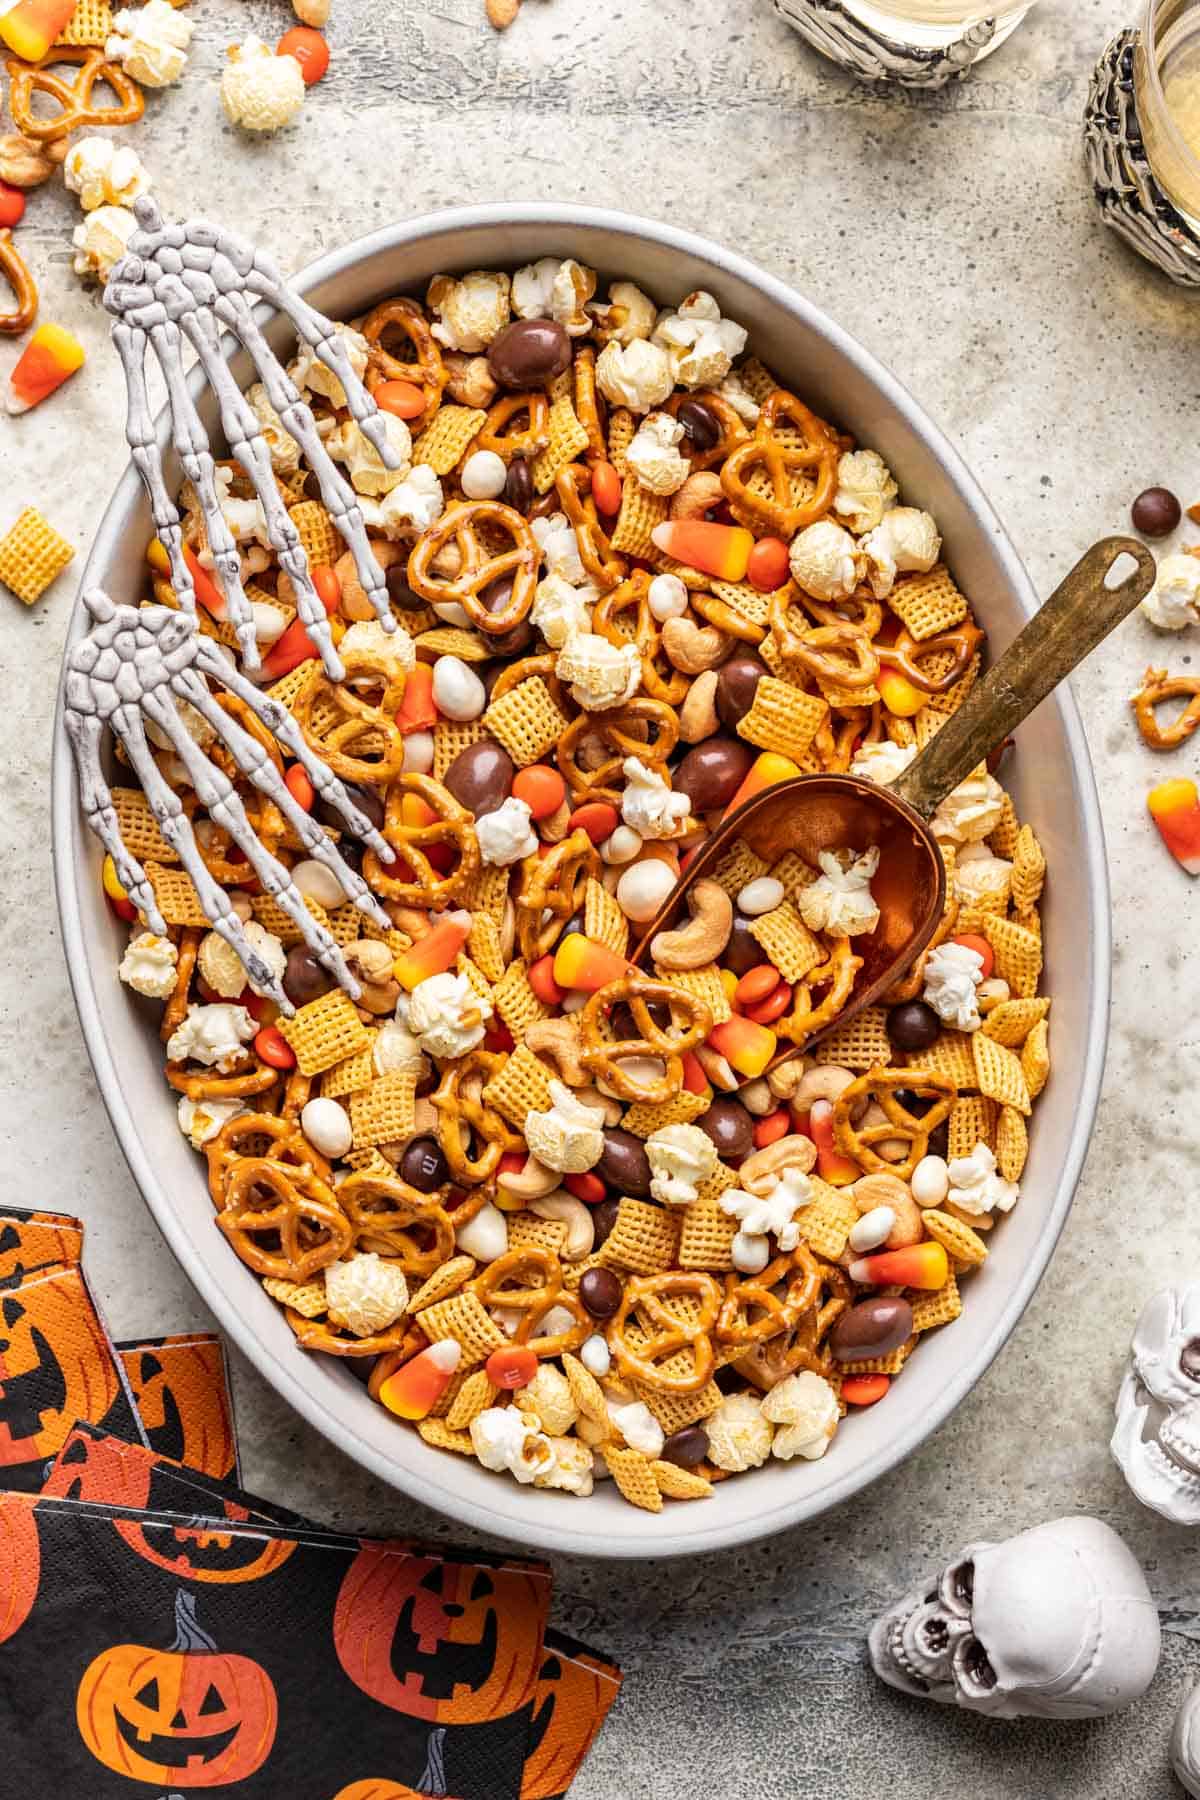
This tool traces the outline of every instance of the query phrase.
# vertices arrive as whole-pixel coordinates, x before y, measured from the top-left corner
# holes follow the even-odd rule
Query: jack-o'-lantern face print
[[[0,1464],[17,1464],[56,1453],[76,1419],[103,1420],[121,1391],[109,1344],[76,1268],[35,1275],[16,1288],[0,1292]]]
[[[521,1792],[522,1800],[543,1800],[564,1793],[578,1771],[617,1689],[615,1680],[604,1665],[594,1665],[584,1652],[572,1657],[547,1654],[540,1671],[530,1733],[530,1741]]]
[[[193,1597],[180,1592],[176,1605],[176,1638],[171,1650],[158,1650],[139,1644],[116,1645],[97,1656],[86,1671],[77,1695],[76,1720],[84,1745],[104,1767],[137,1781],[183,1790],[228,1785],[244,1780],[262,1766],[273,1748],[278,1720],[276,1689],[263,1667],[248,1657],[222,1653],[197,1624]]]
[[[384,1705],[409,1716],[445,1724],[470,1723],[505,1716],[529,1700],[540,1657],[542,1593],[538,1583],[523,1574],[428,1560],[369,1544],[359,1553],[342,1584],[334,1615],[334,1644],[343,1670],[360,1689]]]
[[[120,1346],[119,1351],[150,1446],[160,1454],[222,1481],[230,1475],[236,1467],[235,1443],[223,1357],[219,1341],[210,1335],[160,1340],[152,1344]]]
[[[40,1539],[31,1501],[20,1495],[0,1494],[0,1645],[14,1637],[29,1617],[38,1593],[41,1568]]]
[[[61,1498],[100,1502],[116,1506],[143,1508],[149,1503],[153,1474],[153,1462],[141,1446],[128,1445],[109,1435],[91,1436],[77,1430],[71,1434],[42,1485],[42,1494]]]
[[[220,1530],[207,1520],[203,1525],[171,1527],[147,1524],[113,1518],[113,1525],[119,1536],[145,1561],[172,1573],[188,1583],[227,1584],[251,1582],[265,1578],[284,1565],[298,1548],[298,1542],[261,1536],[252,1526],[246,1532]],[[221,1508],[233,1526],[250,1518],[246,1508],[232,1501],[224,1501]]]
[[[64,1215],[0,1209],[0,1281],[17,1284],[33,1272],[50,1266],[74,1264],[79,1261],[82,1244],[82,1229],[79,1222]]]

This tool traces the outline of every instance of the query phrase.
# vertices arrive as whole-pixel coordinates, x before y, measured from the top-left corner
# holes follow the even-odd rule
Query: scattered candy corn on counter
[[[183,765],[160,750],[161,774],[181,795],[206,859],[297,1011],[278,1018],[206,917],[136,785],[115,791],[121,832],[150,875],[170,936],[151,935],[106,864],[105,894],[130,931],[120,978],[162,1006],[161,1031],[181,1129],[206,1159],[219,1229],[311,1353],[353,1358],[399,1428],[523,1483],[584,1497],[609,1477],[629,1502],[655,1512],[768,1461],[822,1457],[850,1409],[882,1403],[927,1334],[956,1320],[995,1224],[1017,1202],[1033,1102],[1048,1077],[1048,998],[1039,995],[1044,855],[991,769],[979,767],[934,818],[949,873],[947,908],[930,947],[875,1008],[837,1024],[877,915],[877,850],[768,864],[736,842],[636,971],[628,957],[696,849],[732,805],[793,773],[844,770],[889,783],[950,717],[978,675],[982,635],[940,554],[936,521],[902,502],[888,467],[782,388],[706,293],[661,308],[633,285],[551,257],[524,269],[444,278],[339,329],[386,418],[398,466],[390,470],[347,413],[336,377],[311,357],[290,370],[358,495],[402,630],[381,629],[307,471],[260,387],[248,394],[350,674],[328,681],[269,549],[263,512],[232,462],[219,473],[270,688],[397,851],[391,866],[343,840],[392,922],[372,926],[254,790],[243,789],[249,813],[363,983],[358,1004],[337,988],[190,789]],[[237,654],[194,494],[179,497],[205,630]],[[147,599],[175,605],[162,546],[150,545]],[[322,806],[300,766],[281,771],[304,809]]]

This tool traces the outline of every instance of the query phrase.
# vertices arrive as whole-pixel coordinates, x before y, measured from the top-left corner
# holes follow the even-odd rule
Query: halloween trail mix
[[[165,737],[154,756],[258,954],[296,1009],[290,1018],[252,989],[126,767],[113,799],[122,836],[150,877],[169,935],[150,933],[106,860],[105,892],[131,930],[120,978],[156,1001],[180,1126],[205,1159],[219,1228],[311,1352],[370,1361],[369,1392],[431,1444],[537,1487],[585,1497],[607,1476],[629,1502],[654,1512],[774,1458],[822,1457],[848,1408],[882,1401],[926,1332],[958,1318],[961,1281],[987,1259],[990,1228],[1017,1200],[1032,1104],[1047,1079],[1049,998],[1039,995],[1044,854],[993,773],[982,764],[940,807],[933,823],[948,868],[947,906],[930,947],[878,1004],[838,1027],[876,911],[877,848],[767,864],[739,841],[691,895],[691,917],[652,938],[646,969],[628,960],[692,855],[730,809],[779,778],[828,770],[892,782],[952,714],[976,679],[983,644],[928,514],[901,503],[888,467],[781,387],[705,292],[661,310],[634,285],[550,256],[527,268],[444,277],[337,329],[384,417],[393,469],[352,419],[336,375],[308,354],[289,369],[354,486],[401,629],[383,629],[293,441],[261,386],[248,391],[346,671],[327,678],[270,548],[262,507],[234,462],[218,470],[263,662],[257,677],[394,850],[391,865],[341,832],[338,847],[381,903],[390,926],[368,920],[195,711],[187,727],[239,789],[257,834],[280,859],[362,986],[357,1004],[337,985],[204,807]],[[179,496],[204,633],[238,655],[196,494]],[[214,687],[217,703],[258,739],[296,800],[336,836],[341,822],[242,701]],[[176,604],[163,547],[152,542],[147,603]]]

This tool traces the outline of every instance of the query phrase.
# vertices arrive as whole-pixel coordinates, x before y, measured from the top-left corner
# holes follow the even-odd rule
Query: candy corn
[[[655,527],[651,535],[655,547],[679,562],[729,582],[739,582],[744,579],[755,543],[752,533],[746,529],[703,520],[666,521]]]
[[[898,717],[912,717],[928,703],[929,695],[918,689],[896,671],[886,667],[881,669],[876,679],[876,687],[886,707]]]
[[[789,758],[774,752],[763,752],[752,765],[726,810],[725,816],[731,814],[740,806],[766,788],[777,783],[800,775],[801,771],[798,765]]]
[[[1192,876],[1200,874],[1200,800],[1195,782],[1186,778],[1173,778],[1158,785],[1148,795],[1147,806],[1165,844],[1182,868]]]
[[[684,1091],[705,1096],[709,1091],[709,1083],[702,1064],[692,1051],[684,1051],[682,1055]]]
[[[38,63],[56,42],[70,20],[77,0],[16,0],[16,4],[0,8],[0,38],[16,56],[27,62]]]
[[[432,729],[438,718],[438,712],[432,696],[433,672],[431,664],[419,662],[407,673],[402,703],[395,717],[396,723],[403,734]]]
[[[875,1254],[856,1260],[849,1265],[848,1274],[853,1282],[877,1286],[893,1285],[933,1291],[944,1287],[949,1275],[949,1265],[946,1251],[940,1243],[924,1242],[905,1249]]]
[[[198,603],[215,619],[222,622],[226,617],[227,603],[224,595],[210,574],[200,563],[194,551],[185,545],[183,551],[184,559],[194,585]],[[287,635],[286,631],[273,648],[277,651]],[[316,655],[315,650],[311,650],[311,654]]]
[[[728,1061],[733,1068],[748,1079],[754,1079],[763,1074],[775,1053],[777,1042],[777,1034],[765,1027],[737,1014],[728,1020],[714,1027],[707,1040],[708,1044]]]
[[[446,1339],[428,1346],[383,1380],[377,1391],[377,1397],[387,1409],[397,1416],[412,1421],[426,1418],[445,1392],[461,1360],[462,1348],[456,1340]]]
[[[106,897],[115,914],[129,923],[137,919],[137,911],[126,890],[118,878],[115,863],[111,855],[106,854],[103,860],[102,871],[102,886]]]
[[[394,977],[410,993],[419,983],[434,975],[445,972],[453,966],[472,929],[472,915],[464,909],[445,913],[428,933],[400,955],[393,966]]]
[[[820,1178],[832,1187],[845,1187],[856,1181],[863,1172],[857,1163],[837,1148],[834,1138],[832,1103],[826,1099],[813,1102],[806,1124],[806,1133],[817,1146],[817,1172]]]
[[[591,941],[579,932],[567,934],[554,954],[553,977],[560,988],[594,992],[614,981],[621,980],[629,974],[630,966],[626,959],[599,943]]]
[[[5,402],[8,413],[15,415],[30,410],[51,394],[82,366],[85,360],[84,348],[70,332],[55,324],[42,324],[34,333],[11,373]]]

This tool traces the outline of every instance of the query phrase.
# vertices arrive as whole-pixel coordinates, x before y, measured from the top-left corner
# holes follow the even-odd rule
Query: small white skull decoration
[[[1135,1327],[1129,1362],[1116,1403],[1116,1424],[1110,1448],[1134,1494],[1145,1504],[1178,1525],[1200,1525],[1200,1285],[1163,1289],[1145,1304]]]
[[[1044,1523],[999,1544],[979,1543],[967,1546],[934,1583],[906,1596],[875,1621],[868,1640],[874,1672],[905,1693],[997,1717],[1091,1718],[1117,1711],[1141,1696],[1154,1676],[1160,1655],[1159,1618],[1140,1567],[1117,1534],[1099,1520],[1076,1516]]]

